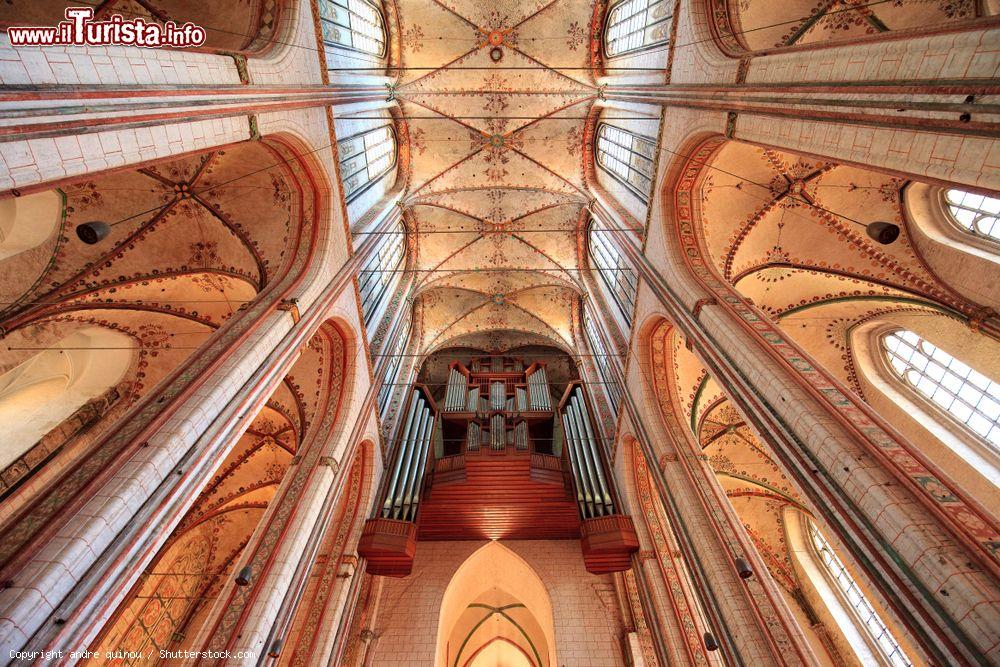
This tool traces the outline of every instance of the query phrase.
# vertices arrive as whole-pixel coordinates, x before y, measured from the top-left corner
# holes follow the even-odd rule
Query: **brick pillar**
[[[837,539],[856,572],[863,573],[932,661],[951,662],[957,659],[974,660],[999,650],[992,642],[1000,630],[1000,587],[989,569],[995,556],[973,542],[981,515],[958,495],[938,498],[925,492],[883,453],[887,451],[912,462],[912,446],[868,416],[868,409],[855,398],[836,391],[818,392],[813,387],[825,387],[826,373],[806,362],[777,363],[769,346],[795,352],[781,333],[758,316],[754,325],[740,316],[754,316],[728,288],[716,285],[717,293],[695,277],[685,264],[691,253],[683,250],[672,224],[651,224],[647,247],[661,248],[661,257],[643,257],[628,236],[618,233],[619,242],[638,268],[663,313],[678,326],[757,433],[763,434]],[[930,481],[938,478],[924,466],[915,466]]]

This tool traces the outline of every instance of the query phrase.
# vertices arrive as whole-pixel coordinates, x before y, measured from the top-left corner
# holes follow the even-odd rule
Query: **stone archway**
[[[551,599],[542,581],[528,564],[512,551],[494,540],[474,552],[456,571],[447,587],[440,607],[435,664],[440,667],[485,666],[502,654],[517,654],[522,663],[542,667],[556,664],[554,628]]]

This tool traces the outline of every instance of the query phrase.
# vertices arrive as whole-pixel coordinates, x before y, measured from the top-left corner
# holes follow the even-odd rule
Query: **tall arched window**
[[[590,225],[588,246],[591,265],[607,288],[627,325],[631,327],[633,319],[637,288],[637,279],[636,274],[630,263],[621,254],[611,238],[610,232],[602,229],[599,222],[595,220]]]
[[[809,530],[812,545],[816,552],[828,578],[832,581],[842,598],[883,657],[894,667],[909,667],[913,663],[904,652],[890,630],[861,590],[853,577],[846,568],[829,543],[813,522],[809,522]]]
[[[381,384],[377,398],[379,413],[384,415],[398,379],[403,357],[410,334],[412,321],[410,311],[403,314],[404,320],[399,328],[399,334],[392,339],[391,343],[383,348],[387,357]]]
[[[945,198],[950,214],[957,225],[973,234],[996,241],[1000,241],[1000,199],[972,193],[958,189],[948,189],[945,194]]]
[[[583,317],[585,333],[592,356],[593,365],[597,370],[601,382],[610,402],[614,414],[618,413],[622,397],[622,388],[616,377],[612,372],[610,366],[612,362],[599,332],[589,310],[584,310]]]
[[[655,148],[655,142],[652,138],[639,135],[609,124],[603,123],[598,128],[595,150],[597,164],[605,171],[632,191],[644,204],[648,203],[652,183]]]
[[[350,202],[391,171],[396,161],[396,137],[391,125],[384,125],[351,136],[338,141],[338,150],[341,176],[346,201]]]
[[[405,256],[405,229],[400,221],[395,230],[381,235],[378,245],[358,274],[358,281],[365,327],[369,329],[369,335],[374,332],[372,325],[376,320],[376,315],[382,311],[382,307],[390,293],[389,288],[398,276]]]
[[[386,50],[386,33],[381,12],[376,5],[366,0],[320,0],[320,12],[323,40],[329,45],[358,51],[382,58]]]
[[[994,452],[1000,453],[1000,385],[908,330],[898,330],[882,337],[882,345],[891,367],[905,382],[956,420],[966,426],[983,439]]]
[[[666,44],[669,40],[672,15],[672,2],[668,0],[620,0],[609,10],[604,36],[604,47],[607,57],[613,57]]]

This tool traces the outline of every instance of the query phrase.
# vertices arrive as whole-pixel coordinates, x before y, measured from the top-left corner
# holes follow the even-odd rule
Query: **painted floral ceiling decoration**
[[[459,342],[498,352],[525,343],[548,344],[570,350],[574,345],[574,316],[583,286],[579,273],[577,238],[587,202],[583,160],[585,119],[597,93],[588,69],[591,61],[586,30],[594,10],[589,0],[486,3],[464,0],[450,4],[405,0],[399,3],[402,41],[401,74],[396,92],[409,132],[412,154],[405,202],[418,234],[416,262],[418,305],[423,349],[429,351]]]

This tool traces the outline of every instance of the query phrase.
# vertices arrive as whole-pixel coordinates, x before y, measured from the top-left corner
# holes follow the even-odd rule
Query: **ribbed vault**
[[[405,199],[417,234],[417,311],[423,352],[458,342],[496,351],[522,344],[547,344],[570,349],[574,346],[574,319],[583,285],[579,273],[577,239],[588,198],[584,181],[584,124],[597,92],[589,72],[588,24],[594,8],[588,0],[518,3],[483,3],[463,0],[450,6],[414,0],[399,2],[402,42],[400,78],[396,93],[408,131],[412,156]]]

